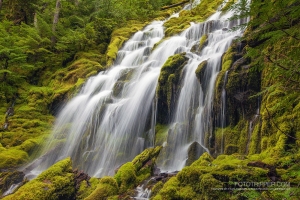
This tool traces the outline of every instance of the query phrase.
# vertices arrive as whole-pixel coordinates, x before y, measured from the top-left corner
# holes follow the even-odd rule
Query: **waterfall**
[[[133,37],[126,42],[124,46],[119,52],[115,63],[109,70],[102,72],[88,80],[78,95],[65,105],[58,116],[49,143],[45,148],[45,155],[35,161],[25,169],[28,178],[33,177],[40,173],[56,162],[68,156],[72,158],[73,166],[83,170],[93,177],[100,177],[104,175],[113,175],[115,170],[123,163],[131,160],[143,150],[148,147],[154,146],[154,134],[156,107],[155,100],[155,92],[161,68],[170,55],[174,55],[177,48],[184,45],[185,40],[180,37],[173,37],[163,42],[152,51],[154,45],[164,37],[163,26],[164,21],[154,21],[142,30],[135,33]]]
[[[250,19],[241,19],[229,21],[228,18],[234,15],[233,11],[223,14],[220,10],[210,17],[205,22],[198,24],[194,24],[178,37],[185,41],[185,45],[182,49],[186,50],[189,61],[183,71],[183,78],[180,84],[181,88],[177,101],[173,117],[169,127],[165,153],[161,154],[159,158],[159,168],[163,171],[175,171],[180,170],[185,166],[188,155],[188,148],[192,143],[197,142],[200,146],[198,150],[200,154],[204,152],[209,152],[209,149],[212,144],[212,105],[214,94],[215,81],[221,66],[221,59],[223,54],[229,47],[234,39],[242,35],[243,30],[228,31],[228,30],[245,23]],[[192,52],[191,49],[200,39],[203,35],[207,35],[207,45],[199,52]],[[200,83],[196,77],[195,72],[198,66],[205,61],[207,62],[203,76]]]
[[[191,27],[180,34],[166,39],[153,49],[154,45],[164,37],[163,25],[165,21],[155,21],[136,33],[129,39],[118,53],[115,63],[106,71],[100,73],[96,76],[89,78],[77,96],[70,100],[60,112],[55,123],[51,137],[44,151],[44,155],[39,158],[26,168],[27,177],[35,176],[56,162],[66,157],[71,156],[74,168],[82,169],[92,177],[101,177],[105,175],[113,175],[115,170],[123,163],[131,160],[145,148],[154,146],[154,134],[156,114],[155,92],[161,67],[169,57],[177,53],[185,52],[189,60],[183,71],[183,77],[181,83],[181,90],[177,100],[176,107],[171,118],[170,129],[168,138],[173,138],[174,144],[166,140],[167,147],[172,153],[169,158],[170,162],[160,167],[166,170],[180,170],[185,164],[188,146],[194,141],[198,142],[202,147],[201,152],[209,151],[204,139],[205,134],[210,134],[211,120],[211,112],[215,79],[220,70],[222,54],[228,49],[233,39],[242,34],[242,30],[230,31],[227,30],[246,21],[240,20],[228,21],[227,18],[233,14],[218,11],[205,22],[197,24],[191,22]],[[202,61],[208,61],[204,77],[200,84],[195,75],[195,70]],[[200,52],[191,52],[192,47],[196,45],[204,34],[208,36],[208,45]]]

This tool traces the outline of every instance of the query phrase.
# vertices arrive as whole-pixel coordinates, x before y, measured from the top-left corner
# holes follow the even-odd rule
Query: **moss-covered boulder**
[[[72,169],[72,164],[70,158],[67,158],[58,162],[45,171],[41,173],[38,177],[30,181],[21,187],[13,194],[4,197],[5,200],[25,199],[42,200],[61,200],[74,199],[75,195],[75,186],[74,175]]]
[[[178,91],[180,87],[179,84],[180,80],[181,72],[186,63],[188,59],[189,58],[185,57],[185,53],[181,53],[183,54],[175,54],[175,55],[168,58],[168,59],[163,66],[159,77],[157,91],[156,90],[157,102],[157,111],[158,109],[157,118],[157,122],[161,123],[162,124],[167,124],[169,120],[169,117],[171,114],[172,107],[175,105],[176,96]]]
[[[106,199],[111,196],[114,196],[118,194],[118,185],[116,180],[112,177],[103,177],[102,179],[101,177],[99,184],[98,184],[96,189],[86,198],[84,199],[89,200],[95,200]]]
[[[186,161],[186,166],[190,166],[193,162],[197,160],[204,151],[203,147],[197,142],[194,142],[189,146],[188,151],[188,159]]]
[[[206,59],[205,61],[201,62],[198,66],[195,72],[198,80],[199,80],[200,84],[201,83],[205,81],[203,80],[205,72],[207,68],[207,65],[208,63]]]
[[[92,178],[91,179],[87,181],[85,180],[81,182],[78,190],[76,194],[76,199],[81,200],[82,200],[91,195],[91,193],[93,193],[96,189],[99,183],[99,179],[94,177]]]
[[[119,193],[123,193],[129,190],[129,189],[133,189],[137,184],[148,178],[153,174],[153,169],[154,171],[156,157],[157,157],[162,147],[158,146],[154,148],[149,148],[145,150],[140,154],[133,159],[132,162],[128,162],[121,166],[118,170],[114,177],[116,180],[118,184],[119,188]]]

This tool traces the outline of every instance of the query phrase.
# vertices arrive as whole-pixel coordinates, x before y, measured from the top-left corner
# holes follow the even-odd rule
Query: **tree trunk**
[[[78,0],[74,0],[75,7],[76,6],[78,6],[79,2]]]
[[[61,4],[60,0],[56,0],[56,5],[53,19],[52,30],[53,34],[55,34],[56,30],[56,26],[57,26],[59,20],[59,16],[60,12]],[[56,39],[55,36],[53,35],[51,39],[52,44],[56,43]]]

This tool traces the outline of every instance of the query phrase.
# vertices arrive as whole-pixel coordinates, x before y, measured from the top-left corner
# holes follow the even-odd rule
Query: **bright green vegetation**
[[[86,198],[84,199],[88,200],[101,199],[105,199],[110,196],[113,196],[118,194],[118,187],[117,183],[115,179],[111,177],[103,177],[102,179],[101,177],[99,184],[98,184],[96,189]]]
[[[50,167],[50,168],[39,175],[38,177],[22,186],[14,194],[7,196],[3,199],[7,200],[24,199],[48,200],[53,199],[70,199],[74,198],[75,193],[74,180],[74,175],[72,171],[72,167],[70,158],[66,158],[66,159],[59,162]]]
[[[223,191],[219,188],[234,188],[238,182],[269,182],[268,174],[268,169],[265,168],[248,166],[248,163],[252,162],[253,159],[256,160],[257,156],[249,156],[249,157],[238,154],[228,155],[220,155],[215,159],[205,152],[197,161],[196,161],[190,166],[183,168],[176,176],[171,178],[162,186],[161,182],[157,183],[154,187],[155,192],[151,199],[159,200],[162,199],[218,199],[221,197],[225,199],[237,199],[243,197],[247,197],[254,196],[258,198],[266,198],[266,196],[273,199],[289,198],[291,193],[295,193],[295,195],[299,195],[299,190],[294,183],[299,180],[299,173],[295,171],[299,170],[299,163],[294,164],[288,171],[280,167],[277,168],[277,172],[281,177],[283,182],[291,182],[291,188],[285,192],[279,192],[275,190],[271,190],[263,192],[254,190],[252,191],[241,192],[238,190],[233,190],[230,192],[227,190]]]
[[[92,178],[88,181],[90,183],[87,183],[87,181],[85,181],[85,180],[81,182],[79,190],[77,192],[76,199],[84,199],[89,196],[92,192],[94,192],[97,187],[98,183],[99,185],[99,181],[98,179],[93,177],[94,178]]]

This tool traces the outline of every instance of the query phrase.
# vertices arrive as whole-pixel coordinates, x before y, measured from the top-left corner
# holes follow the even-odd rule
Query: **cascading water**
[[[183,72],[184,76],[181,82],[181,89],[176,106],[172,121],[169,129],[166,149],[166,153],[162,154],[159,160],[164,161],[158,165],[164,171],[174,171],[182,169],[186,163],[189,146],[196,141],[200,146],[200,154],[205,151],[209,152],[208,148],[205,144],[205,134],[209,137],[208,146],[212,135],[212,106],[214,91],[214,87],[216,78],[221,66],[221,59],[223,54],[229,47],[234,39],[242,34],[244,30],[227,31],[236,26],[246,23],[250,19],[244,19],[228,21],[229,17],[233,16],[233,11],[223,15],[221,11],[218,11],[209,18],[206,22],[198,24],[194,24],[179,36],[185,45],[181,48],[186,50],[189,61]],[[203,35],[207,35],[208,45],[201,51],[195,53],[191,51],[192,47],[196,44]],[[199,64],[207,60],[203,78],[202,76],[201,84],[196,77],[195,72]]]
[[[45,154],[26,169],[30,171],[28,177],[36,175],[58,161],[71,155],[74,167],[82,169],[91,176],[98,177],[105,175],[112,175],[117,167],[130,160],[144,149],[154,145],[154,134],[156,107],[155,100],[155,92],[161,67],[170,56],[184,51],[189,60],[184,70],[180,93],[170,127],[170,137],[174,138],[174,144],[168,143],[168,147],[173,153],[168,164],[160,167],[166,170],[179,170],[184,166],[188,147],[192,141],[197,141],[202,147],[202,151],[208,151],[204,144],[204,134],[210,132],[211,122],[211,112],[213,93],[215,80],[221,65],[221,56],[228,48],[235,37],[242,34],[241,30],[230,32],[226,29],[246,22],[242,20],[226,21],[233,13],[222,15],[220,10],[205,22],[198,24],[192,23],[190,28],[179,35],[171,37],[160,44],[152,51],[154,45],[163,38],[163,21],[156,21],[147,26],[143,30],[136,33],[124,46],[119,52],[115,63],[110,69],[89,79],[78,95],[71,100],[62,110],[57,119],[49,145],[44,149]],[[195,45],[204,34],[208,34],[208,44],[199,54],[191,52],[191,48]],[[206,60],[207,62],[204,79],[199,82],[194,73],[199,64]]]
[[[177,48],[183,45],[185,41],[180,37],[175,37],[163,42],[152,52],[151,51],[155,43],[156,43],[164,37],[162,21],[155,21],[143,30],[136,33],[124,46],[118,53],[115,65],[109,70],[89,79],[79,94],[68,103],[62,110],[57,119],[49,145],[45,148],[45,152],[52,152],[42,157],[26,168],[27,172],[27,177],[35,176],[56,162],[71,155],[74,167],[82,169],[91,176],[100,177],[104,175],[112,175],[117,167],[127,161],[131,160],[144,149],[154,145],[154,131],[156,110],[154,101],[157,82],[160,73],[160,69],[169,56],[174,54]],[[64,145],[57,145],[60,141]]]

